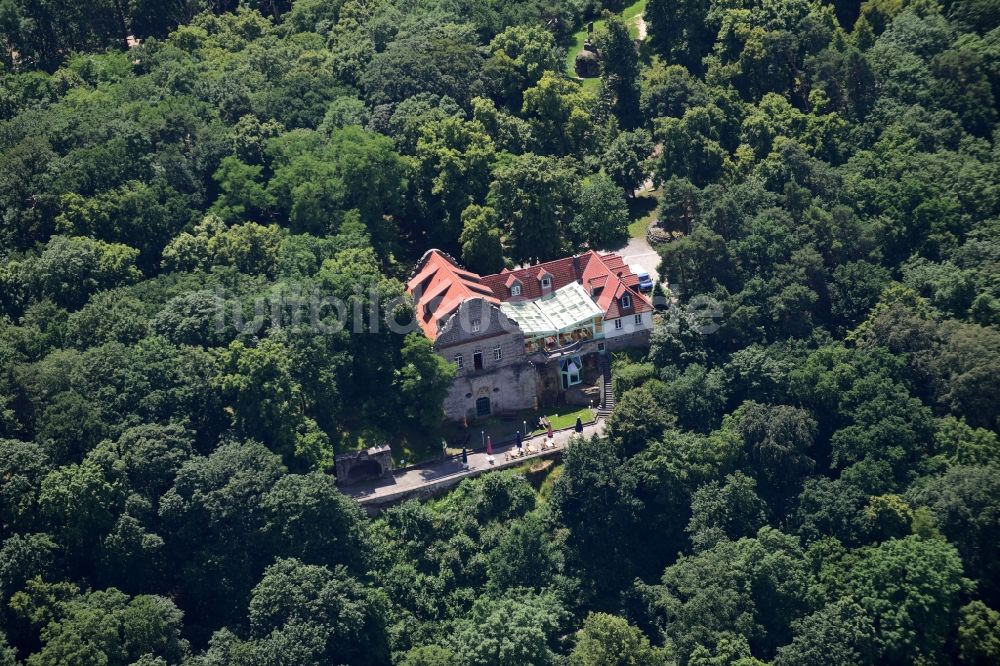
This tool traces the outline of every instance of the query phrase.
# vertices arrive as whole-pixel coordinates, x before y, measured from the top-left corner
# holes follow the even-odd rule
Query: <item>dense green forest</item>
[[[630,665],[997,664],[1000,657],[1000,7],[996,0],[647,0],[644,38],[637,48],[616,0],[0,0],[0,666],[404,664],[410,666]],[[372,301],[396,299],[395,318],[411,317],[403,286],[413,262],[429,247],[443,248],[476,272],[621,243],[646,178],[655,182],[659,226],[673,234],[660,266],[680,304],[713,303],[708,335],[702,308],[673,307],[658,320],[648,352],[615,358],[615,407],[604,437],[578,443],[546,474],[503,471],[467,481],[437,501],[403,503],[372,519],[338,490],[329,471],[334,453],[385,440],[412,452],[432,445],[452,371],[420,334],[398,335],[370,320],[365,334],[287,324],[299,297],[334,294],[366,312]],[[575,33],[599,16],[600,84],[584,86],[564,69]]]

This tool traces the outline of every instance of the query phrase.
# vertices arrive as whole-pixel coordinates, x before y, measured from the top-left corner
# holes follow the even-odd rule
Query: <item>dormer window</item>
[[[510,275],[504,285],[508,288],[511,297],[522,295],[522,282],[513,275]]]
[[[627,309],[632,307],[632,299],[630,294],[626,293],[621,297],[621,304],[622,308]]]
[[[546,276],[542,278],[541,283],[542,288],[550,288],[551,286],[551,278],[547,276]]]

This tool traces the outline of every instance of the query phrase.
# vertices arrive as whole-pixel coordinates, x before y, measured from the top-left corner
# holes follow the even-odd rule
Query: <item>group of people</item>
[[[529,444],[525,448],[524,437],[519,429],[515,434],[515,449],[506,451],[504,455],[506,460],[522,457],[527,454],[533,454],[538,452]],[[541,451],[556,448],[554,431],[550,423],[546,422],[547,431],[541,445]],[[493,454],[491,437],[486,436],[486,449],[487,459],[490,465],[496,464]],[[463,469],[469,469],[468,460],[468,446],[463,446],[461,457]],[[575,435],[583,435],[583,420],[578,416],[574,429]],[[542,421],[538,420],[540,426]]]

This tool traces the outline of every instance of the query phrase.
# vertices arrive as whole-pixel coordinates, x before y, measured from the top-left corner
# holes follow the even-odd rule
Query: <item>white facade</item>
[[[637,332],[647,330],[651,330],[653,326],[653,312],[644,312],[637,314],[629,314],[616,319],[608,319],[604,321],[604,334],[605,338],[612,338]],[[621,322],[621,327],[619,328],[617,322]],[[635,320],[639,317],[639,321]]]

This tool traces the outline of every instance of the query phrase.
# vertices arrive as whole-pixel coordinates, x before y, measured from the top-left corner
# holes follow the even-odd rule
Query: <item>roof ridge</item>
[[[512,274],[516,274],[537,269],[544,269],[548,266],[563,263],[561,262],[572,261],[572,259],[583,255],[574,254],[569,256],[548,260],[520,268],[510,269],[504,268],[498,273],[489,274],[481,277],[484,279],[501,275]],[[591,250],[587,252],[593,252]]]
[[[424,331],[433,341],[441,331],[439,324],[442,318],[448,316],[463,302],[477,298],[497,305],[500,302],[488,285],[483,284],[479,275],[465,269],[451,256],[439,249],[429,249],[421,258],[412,276],[407,283],[407,290],[414,298],[418,307],[418,317]],[[424,308],[433,308],[425,313]]]

